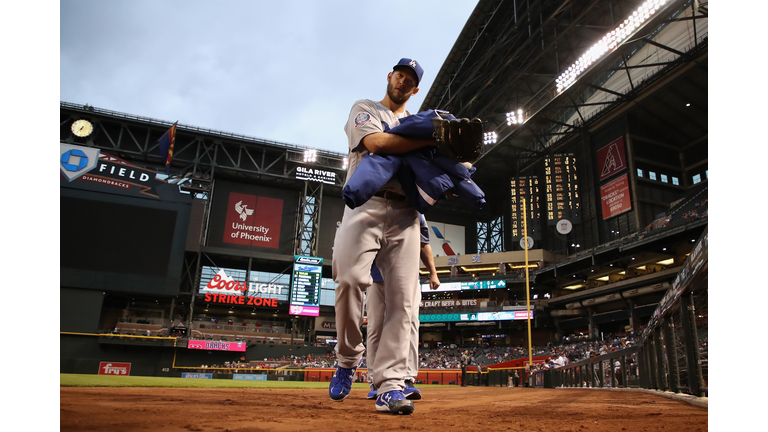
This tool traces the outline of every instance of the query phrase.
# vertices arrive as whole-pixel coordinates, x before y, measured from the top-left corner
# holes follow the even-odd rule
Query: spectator
[[[467,350],[465,350],[461,357],[461,386],[467,387],[466,374],[466,370],[468,365],[470,361],[469,354]]]

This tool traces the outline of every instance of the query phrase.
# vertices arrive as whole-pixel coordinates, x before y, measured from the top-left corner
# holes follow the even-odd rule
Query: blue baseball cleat
[[[367,396],[368,401],[369,400],[372,400],[377,398],[377,391],[376,387],[372,384],[370,386],[371,389]]]
[[[420,390],[414,386],[414,382],[411,380],[405,380],[405,388],[403,391],[404,396],[409,400],[418,400],[422,399],[422,396]]]
[[[332,400],[336,401],[340,401],[346,398],[350,393],[356,370],[362,362],[362,358],[354,368],[344,368],[338,365],[337,369],[332,378],[329,387],[329,395]]]
[[[402,391],[396,390],[388,392],[379,395],[375,403],[377,411],[388,412],[395,414],[409,415],[413,413],[414,409],[414,405],[412,401],[406,399]]]

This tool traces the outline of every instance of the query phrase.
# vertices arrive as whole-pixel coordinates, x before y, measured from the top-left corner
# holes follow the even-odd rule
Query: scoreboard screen
[[[460,322],[464,321],[477,322],[488,322],[497,321],[518,320],[533,319],[533,311],[496,311],[493,312],[459,313],[435,314],[418,315],[420,322]]]
[[[554,225],[561,219],[567,219],[572,223],[579,223],[581,219],[580,196],[578,185],[578,178],[576,166],[576,157],[572,154],[556,154],[545,159],[545,187],[547,211],[547,225]]]
[[[300,256],[296,255],[293,268],[289,310],[290,315],[319,316],[319,299],[321,290],[322,274],[322,264],[323,258]]]
[[[536,240],[541,240],[540,227],[540,219],[541,215],[540,202],[539,180],[537,176],[523,176],[513,178],[510,183],[511,221],[511,230],[513,243],[524,236],[524,229],[527,223],[527,235]],[[525,214],[523,211],[523,200],[525,200]],[[528,220],[524,224],[524,217]]]
[[[440,292],[451,291],[474,290],[506,288],[506,280],[502,279],[500,280],[472,281],[470,282],[450,282],[442,283],[437,290],[433,290],[430,288],[430,284],[421,284],[421,292]]]

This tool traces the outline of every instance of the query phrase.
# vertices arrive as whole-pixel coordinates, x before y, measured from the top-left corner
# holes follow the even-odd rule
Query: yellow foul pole
[[[529,369],[532,364],[532,354],[531,331],[531,321],[530,294],[529,271],[528,265],[529,265],[528,249],[529,249],[527,238],[527,212],[525,198],[522,199],[523,211],[523,220],[524,224],[523,229],[524,229],[523,233],[525,256],[525,268],[526,290],[527,313],[528,315],[527,321],[528,325],[527,327],[528,331],[528,345]]]

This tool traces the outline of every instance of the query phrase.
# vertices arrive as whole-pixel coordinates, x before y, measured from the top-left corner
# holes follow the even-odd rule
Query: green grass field
[[[329,382],[281,381],[253,381],[222,379],[202,379],[130,376],[120,376],[89,374],[60,374],[60,387],[157,387],[180,388],[272,388],[289,389],[293,388],[300,389],[328,389]],[[352,388],[368,389],[368,385],[364,383],[353,383]],[[418,388],[441,387],[445,386],[419,384]]]
[[[131,376],[116,376],[89,374],[60,374],[60,387],[158,387],[181,388],[277,388],[286,389],[291,388],[310,389],[328,388],[328,382],[280,381],[254,381],[219,379],[201,379]],[[355,383],[352,388],[369,388],[365,383]]]

